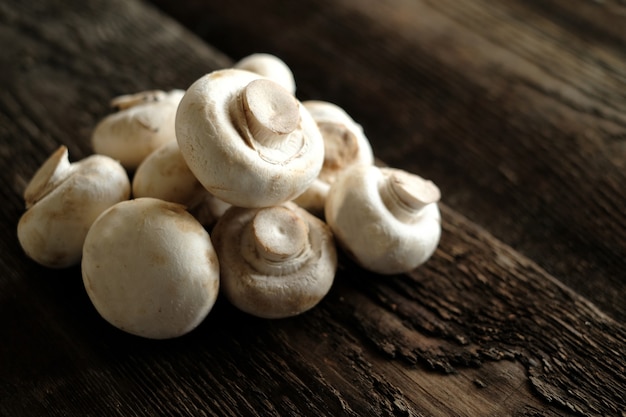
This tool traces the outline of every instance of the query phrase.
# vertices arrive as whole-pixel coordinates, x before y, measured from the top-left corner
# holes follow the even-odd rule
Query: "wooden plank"
[[[515,0],[417,1],[308,0],[289,6],[278,0],[262,2],[242,1],[224,4],[220,2],[153,0],[158,5],[235,59],[260,50],[279,54],[295,70],[300,97],[325,99],[339,103],[363,124],[378,156],[389,164],[423,174],[441,186],[445,202],[533,260],[556,277],[590,299],[615,318],[626,322],[626,223],[623,216],[626,205],[626,81],[626,7],[619,1],[558,0],[538,1]]]
[[[36,265],[23,255],[15,237],[15,227],[23,209],[23,187],[38,165],[60,144],[68,145],[73,160],[90,154],[89,134],[98,119],[108,112],[108,99],[118,94],[153,88],[184,87],[205,72],[232,62],[142,3],[117,0],[71,4],[50,0],[35,3],[6,2],[0,5],[0,43],[5,50],[0,57],[0,154],[3,207],[1,211],[0,281],[0,415],[138,415],[392,415],[620,415],[624,407],[623,392],[626,364],[626,329],[536,265],[451,208],[443,204],[444,234],[439,250],[428,264],[411,274],[384,278],[362,271],[344,259],[334,289],[319,307],[300,317],[275,321],[256,319],[238,312],[222,299],[200,328],[185,337],[168,341],[146,341],[117,331],[97,316],[82,287],[79,267],[52,271]]]

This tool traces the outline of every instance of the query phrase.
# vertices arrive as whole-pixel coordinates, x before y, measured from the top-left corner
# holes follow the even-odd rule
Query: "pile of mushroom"
[[[196,328],[211,311],[220,293],[241,311],[263,318],[284,318],[301,314],[316,306],[330,291],[337,271],[338,249],[366,269],[384,275],[411,271],[430,259],[440,239],[439,189],[430,181],[400,169],[375,166],[372,148],[360,125],[336,104],[318,101],[299,101],[292,72],[282,60],[270,54],[253,54],[227,68],[205,74],[185,90],[139,92],[114,98],[112,104],[118,111],[102,119],[93,129],[92,146],[96,154],[70,164],[66,147],[60,147],[35,174],[23,193],[27,210],[18,223],[18,239],[26,255],[45,267],[62,268],[80,263],[85,290],[97,311],[108,323],[130,334],[155,339],[178,337]]]

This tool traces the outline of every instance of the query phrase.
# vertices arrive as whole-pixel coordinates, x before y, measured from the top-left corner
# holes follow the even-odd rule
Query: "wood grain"
[[[204,323],[189,335],[170,341],[149,341],[123,334],[99,318],[83,290],[79,268],[48,270],[25,258],[15,237],[15,226],[24,209],[21,192],[36,168],[60,144],[68,145],[73,161],[91,153],[89,135],[97,120],[109,112],[108,101],[115,95],[153,88],[183,88],[205,72],[230,65],[232,61],[144,3],[118,0],[78,3],[44,0],[28,3],[13,1],[0,3],[0,162],[2,166],[0,268],[0,416],[165,415],[218,416],[340,415],[473,416],[623,415],[626,362],[626,328],[618,318],[623,307],[609,304],[623,294],[620,252],[623,248],[623,224],[618,216],[620,193],[619,147],[609,153],[601,136],[585,142],[574,130],[566,135],[555,127],[586,117],[602,132],[620,132],[622,102],[617,91],[582,108],[600,108],[599,101],[611,104],[594,116],[583,116],[549,94],[506,81],[515,69],[519,78],[545,83],[547,91],[567,91],[550,76],[532,77],[515,64],[504,72],[480,73],[501,51],[484,39],[467,52],[467,71],[456,70],[452,52],[430,53],[399,11],[429,12],[420,36],[435,36],[437,24],[447,22],[439,45],[452,46],[452,36],[465,36],[469,29],[426,3],[383,3],[356,10],[351,3],[310,2],[308,18],[291,2],[264,16],[259,11],[255,30],[240,25],[236,35],[251,48],[261,32],[288,52],[302,75],[302,95],[340,102],[362,119],[380,156],[391,163],[429,174],[449,192],[442,207],[444,235],[434,258],[413,273],[385,278],[362,271],[344,258],[332,292],[317,308],[299,317],[275,321],[250,318],[221,299]],[[591,303],[579,294],[587,286],[564,286],[567,277],[551,274],[549,268],[571,272],[572,261],[555,255],[529,257],[531,247],[573,240],[562,256],[569,255],[608,236],[614,228],[613,240],[596,249],[581,270],[610,289]],[[619,33],[598,25],[590,35],[609,63],[619,70]],[[551,209],[580,222],[564,238],[555,233],[563,222],[553,213],[546,220],[530,222],[529,216],[550,214],[544,199],[560,198]],[[607,211],[605,220],[566,212],[566,204],[576,204],[591,196],[598,198],[583,210]],[[524,165],[560,163],[540,187],[525,183],[536,175]],[[516,163],[507,175],[519,176],[494,189],[498,157]],[[593,77],[579,88],[607,92],[620,78]],[[374,61],[354,41],[389,42]],[[604,188],[595,192],[587,183],[561,190],[573,176],[585,173]],[[288,21],[287,37],[280,42],[265,19],[275,23]],[[594,166],[572,175],[566,168],[579,165],[585,148]],[[313,42],[330,17],[339,30]],[[319,63],[319,57],[334,58],[343,70],[332,72]],[[464,138],[453,141],[463,147],[451,154],[447,135],[456,132]],[[235,24],[234,14],[210,15],[222,25]],[[491,76],[498,90],[491,101],[483,97]],[[525,135],[546,126],[555,130],[542,139]],[[511,136],[484,136],[486,131],[507,128]],[[578,24],[571,11],[563,33],[579,33],[567,25]],[[411,126],[415,119],[427,128],[416,133]],[[521,141],[521,150],[508,150],[512,141]],[[464,169],[471,167],[479,171],[469,176]],[[519,221],[511,231],[502,225]],[[519,33],[532,32],[525,22]],[[484,109],[487,119],[475,122]],[[526,192],[530,202],[518,204]],[[198,22],[198,33],[208,29]],[[500,10],[514,5],[505,1]],[[225,12],[237,6],[223,5]]]

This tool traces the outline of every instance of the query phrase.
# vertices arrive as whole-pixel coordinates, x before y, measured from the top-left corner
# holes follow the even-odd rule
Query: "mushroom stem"
[[[275,273],[277,269],[284,273],[288,273],[299,268],[302,261],[306,258],[310,248],[308,238],[309,230],[307,225],[297,214],[285,207],[278,206],[258,210],[248,227],[247,236],[249,244],[244,246],[249,248],[246,258],[251,265],[260,272],[271,272]]]
[[[276,148],[297,128],[300,121],[299,105],[294,96],[285,89],[276,83],[267,79],[258,79],[249,83],[242,91],[241,98],[245,119],[252,138],[264,146],[271,148]]]
[[[384,204],[391,213],[400,221],[406,223],[412,223],[420,220],[416,215],[421,209],[430,204],[438,202],[440,198],[440,192],[437,186],[433,182],[400,170],[393,170],[384,180],[379,189],[380,194]]]
[[[72,169],[68,154],[68,150],[66,146],[60,146],[45,162],[34,175],[24,191],[24,195],[26,209],[30,208],[34,204],[55,188],[64,180],[68,177]]]

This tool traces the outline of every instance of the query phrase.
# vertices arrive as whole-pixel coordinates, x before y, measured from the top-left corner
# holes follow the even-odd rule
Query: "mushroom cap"
[[[283,318],[303,313],[318,304],[331,288],[337,268],[337,256],[331,231],[325,223],[291,202],[267,208],[244,208],[232,207],[219,219],[212,233],[221,268],[222,290],[231,303],[243,311],[262,318]]]
[[[133,170],[151,153],[167,142],[175,141],[175,117],[178,104],[183,96],[185,91],[176,89],[168,92],[156,91],[149,91],[115,98],[111,103],[121,110],[105,117],[97,124],[92,133],[91,141],[95,153],[106,155],[120,161],[126,169]]]
[[[146,157],[138,167],[134,175],[132,183],[132,193],[135,198],[144,197],[151,197],[188,206],[192,206],[203,199],[207,192],[188,167],[180,151],[176,141],[172,141],[163,145]]]
[[[208,232],[179,204],[146,197],[119,203],[107,210],[95,221],[86,238],[83,252],[82,271],[84,286],[89,297],[99,314],[112,325],[126,332],[139,336],[155,339],[173,338],[188,333],[200,324],[211,310],[217,298],[219,287],[219,263]]]
[[[293,94],[296,90],[295,80],[292,72],[288,65],[282,60],[275,55],[264,53],[254,53],[243,58],[234,64],[233,68],[250,71],[268,78],[279,84]]]
[[[225,202],[242,207],[267,207],[293,199],[307,188],[317,176],[323,164],[324,144],[318,128],[306,109],[289,93],[274,82],[251,72],[235,69],[227,69],[213,72],[202,77],[191,85],[180,103],[176,120],[176,135],[180,149],[190,169],[209,192]]]
[[[20,218],[17,229],[17,237],[26,255],[41,265],[52,268],[64,268],[79,263],[82,253],[82,248],[87,231],[98,216],[109,207],[121,201],[128,199],[130,194],[130,182],[124,168],[116,161],[104,155],[92,155],[80,161],[69,164],[67,147],[62,146],[42,165],[26,188],[25,197],[28,209]]]
[[[316,122],[324,140],[325,153],[323,166],[318,176],[308,189],[294,200],[297,204],[315,214],[319,215],[323,214],[325,201],[330,185],[334,182],[337,175],[352,165],[361,164],[373,165],[374,161],[372,148],[360,125],[353,120],[342,108],[330,102],[315,100],[303,101],[303,104]]]
[[[439,191],[433,184],[415,175],[393,168],[381,168],[371,165],[355,165],[342,173],[330,187],[325,206],[325,217],[339,244],[348,255],[364,268],[380,274],[391,274],[409,272],[430,258],[438,245],[441,233],[441,223],[438,205]],[[404,187],[402,182],[395,181],[396,178],[411,184],[417,184],[415,188]],[[428,196],[424,202],[415,196],[420,193]],[[392,182],[399,186],[391,190]],[[388,193],[393,193],[393,197],[386,198]],[[402,216],[396,215],[397,210],[401,212]]]

